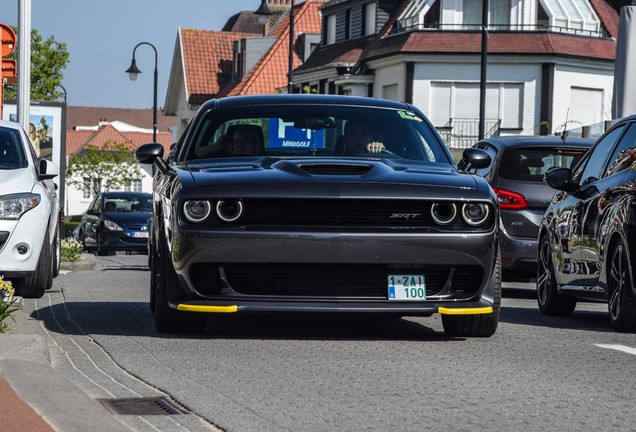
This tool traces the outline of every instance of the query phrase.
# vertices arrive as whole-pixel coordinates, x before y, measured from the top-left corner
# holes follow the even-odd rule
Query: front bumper
[[[387,313],[405,315],[428,315],[462,309],[467,313],[490,313],[493,305],[497,248],[497,236],[492,232],[473,234],[404,234],[265,232],[228,232],[182,233],[173,237],[172,245],[176,283],[169,286],[169,304],[179,310],[197,312],[274,311]],[[416,301],[388,300],[387,274],[425,274],[431,291],[425,300]],[[340,275],[347,280],[342,284]]]
[[[22,277],[29,276],[36,270],[40,256],[46,231],[48,227],[49,215],[49,209],[42,203],[24,214],[19,220],[0,220],[0,232],[8,233],[7,239],[0,246],[0,275],[2,275],[7,279],[11,277]],[[21,253],[17,250],[22,250],[26,248],[26,253]]]

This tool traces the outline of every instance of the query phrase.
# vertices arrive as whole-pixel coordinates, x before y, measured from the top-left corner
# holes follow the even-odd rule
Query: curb
[[[94,270],[97,264],[94,255],[85,253],[76,261],[72,262],[60,262],[60,270],[70,271],[74,272],[81,271],[87,271]]]

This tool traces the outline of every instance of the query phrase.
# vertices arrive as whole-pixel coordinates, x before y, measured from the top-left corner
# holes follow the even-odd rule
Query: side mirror
[[[48,180],[58,176],[59,174],[59,170],[56,164],[46,159],[40,159],[39,164],[39,178],[43,180]]]
[[[172,176],[176,173],[171,169],[163,158],[163,145],[156,143],[150,143],[140,146],[135,152],[135,156],[138,162],[142,164],[155,164],[163,174]]]
[[[572,174],[570,168],[557,167],[553,167],[548,170],[544,175],[544,179],[547,184],[554,189],[562,191],[569,192],[573,191],[575,187],[570,180]]]
[[[145,164],[149,164],[154,162],[158,158],[163,158],[163,145],[155,143],[151,143],[149,144],[145,144],[141,146],[136,150],[135,155],[138,162]]]
[[[482,169],[487,167],[491,165],[492,160],[489,154],[485,150],[477,148],[468,148],[463,151],[462,158],[458,166],[465,171],[472,169]]]

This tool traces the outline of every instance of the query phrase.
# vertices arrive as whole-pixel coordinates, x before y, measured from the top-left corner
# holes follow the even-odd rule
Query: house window
[[[510,23],[511,0],[489,0],[489,9],[488,24],[490,28],[508,30]],[[463,9],[462,10],[462,24],[468,29],[474,29],[479,28],[482,23],[483,7],[483,0],[462,0]]]
[[[541,5],[543,5],[549,17],[551,26],[563,28],[575,32],[583,31],[584,32],[598,32],[600,28],[599,20],[591,6],[588,0],[540,0]]]
[[[351,38],[351,9],[347,9],[345,13],[345,20],[344,39],[347,40]]]
[[[384,85],[382,88],[382,97],[385,99],[394,100],[398,100],[398,85],[396,84],[392,84],[390,85]]]
[[[142,192],[142,183],[141,179],[137,179],[132,181],[131,185],[125,186],[124,187],[124,191],[128,192],[131,191],[138,192]]]
[[[336,16],[337,15],[333,14],[326,17],[326,45],[330,45],[335,43],[336,35]]]
[[[376,3],[368,3],[365,5],[363,5],[362,14],[363,12],[363,28],[362,26],[363,32],[362,36],[375,34],[376,30]]]
[[[88,199],[92,198],[94,190],[101,190],[101,179],[93,179],[86,177],[83,179],[82,196],[84,199]]]
[[[91,189],[91,183],[89,178],[84,178],[83,180],[82,197],[85,199],[90,199],[92,194]]]

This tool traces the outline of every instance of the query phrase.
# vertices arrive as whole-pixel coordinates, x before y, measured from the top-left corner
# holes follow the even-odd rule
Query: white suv
[[[39,298],[52,286],[52,279],[59,273],[60,253],[60,211],[57,187],[52,179],[58,175],[58,165],[45,159],[38,159],[29,139],[18,123],[0,120],[0,274],[7,280],[12,281],[17,296]]]

